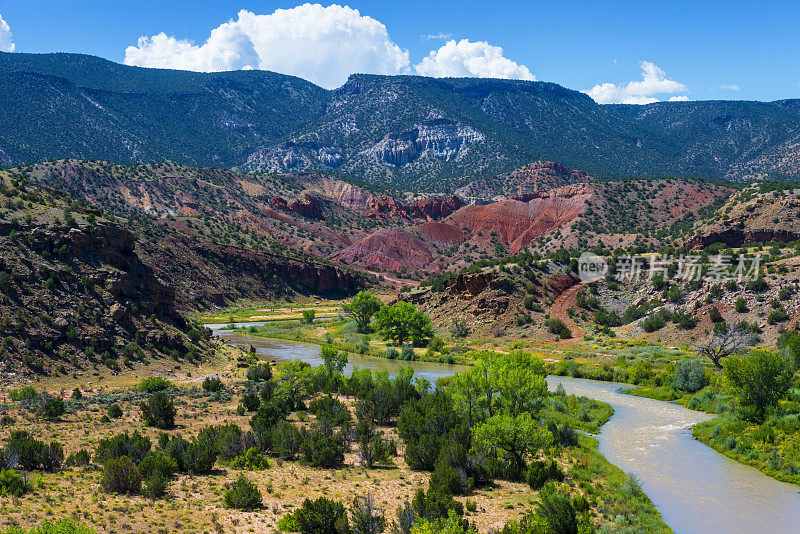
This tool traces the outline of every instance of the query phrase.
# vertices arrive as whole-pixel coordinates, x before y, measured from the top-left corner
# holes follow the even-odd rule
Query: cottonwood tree
[[[500,414],[494,416],[474,429],[474,443],[476,449],[504,453],[511,461],[510,472],[511,478],[519,478],[523,474],[526,463],[526,457],[547,446],[552,439],[551,434],[541,427],[531,416],[527,411],[515,416]]]
[[[739,322],[734,327],[724,329],[715,333],[707,343],[698,349],[698,354],[709,358],[720,371],[723,368],[722,359],[732,356],[746,353],[752,346],[758,343],[759,339],[751,326],[743,322]]]
[[[410,340],[415,345],[422,345],[434,335],[430,319],[427,315],[416,309],[411,303],[401,301],[396,304],[383,306],[375,315],[378,332],[386,339],[391,340],[400,346]]]
[[[794,368],[788,357],[770,351],[760,350],[755,350],[748,356],[732,357],[725,361],[725,376],[733,387],[740,401],[739,415],[742,419],[758,422],[763,422],[768,408],[777,405],[779,400],[783,397],[791,386],[794,374]]]
[[[353,298],[351,302],[343,305],[342,308],[346,315],[350,316],[356,323],[359,333],[369,333],[372,317],[381,309],[381,301],[371,293],[366,291],[361,291]]]

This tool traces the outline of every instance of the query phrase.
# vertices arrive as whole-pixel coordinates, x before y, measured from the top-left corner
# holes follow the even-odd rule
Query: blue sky
[[[10,30],[15,52],[82,52],[136,65],[217,70],[246,67],[269,68],[302,76],[331,88],[349,71],[495,76],[552,81],[574,89],[587,90],[598,101],[644,102],[670,99],[744,99],[769,100],[800,97],[800,2],[678,2],[651,4],[640,2],[527,2],[427,1],[379,2],[351,1],[342,4],[359,11],[293,10],[272,18],[275,9],[295,9],[299,2],[138,1],[134,2],[0,0],[0,15]],[[231,20],[238,21],[226,27],[223,42],[203,47],[212,30]],[[307,24],[321,36],[309,39],[284,33]],[[137,44],[139,37],[163,34],[163,39]],[[237,14],[243,9],[253,14],[243,19]]]

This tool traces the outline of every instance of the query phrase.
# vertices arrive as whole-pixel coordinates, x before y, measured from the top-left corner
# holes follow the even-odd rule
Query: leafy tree
[[[248,381],[255,382],[267,381],[271,380],[272,376],[272,372],[271,367],[268,363],[258,363],[249,367],[247,373],[247,377]]]
[[[277,395],[283,400],[290,411],[299,408],[308,396],[312,385],[313,369],[311,365],[298,359],[280,364],[279,369],[280,373],[278,381],[278,391]]]
[[[342,373],[348,360],[347,353],[343,351],[341,352],[331,345],[323,345],[321,348],[321,355],[326,373],[329,380]]]
[[[143,418],[147,425],[161,429],[169,429],[174,427],[176,411],[173,401],[162,391],[158,391],[151,396],[147,401],[140,404]]]
[[[369,333],[372,317],[378,312],[381,307],[381,301],[371,293],[366,291],[361,291],[353,298],[351,302],[342,306],[344,312],[351,317],[356,322],[359,333]]]
[[[784,356],[774,352],[762,350],[754,350],[748,356],[732,357],[726,359],[724,368],[725,376],[736,392],[740,402],[739,411],[740,416],[744,419],[756,422],[762,422],[765,418],[767,409],[777,404],[791,386],[794,373],[793,364]]]
[[[308,325],[313,325],[316,315],[315,310],[302,310],[302,323]]]
[[[475,448],[495,452],[496,455],[502,455],[507,457],[511,460],[510,472],[513,478],[518,479],[523,476],[526,464],[525,459],[527,455],[536,452],[549,444],[551,439],[550,434],[542,429],[527,411],[515,416],[500,414],[493,416],[475,428],[474,433]]]
[[[418,346],[423,344],[434,335],[429,317],[417,309],[410,303],[402,301],[394,305],[384,305],[375,315],[378,332],[386,339],[391,340],[398,345],[402,345],[409,341]]]

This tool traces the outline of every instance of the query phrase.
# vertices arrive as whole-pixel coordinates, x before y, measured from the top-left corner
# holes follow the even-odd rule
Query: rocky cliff
[[[152,356],[170,354],[200,356],[211,347],[204,339],[207,334],[199,330],[190,340],[191,330],[175,309],[175,293],[159,280],[134,252],[135,239],[132,233],[116,224],[107,222],[88,223],[80,219],[68,224],[46,221],[45,216],[62,213],[52,209],[28,224],[4,222],[0,224],[0,311],[3,317],[0,350],[0,368],[16,376],[27,373],[49,373],[67,369],[80,370],[101,362],[113,368],[121,364],[116,360],[123,355],[128,362],[143,358],[147,349]]]

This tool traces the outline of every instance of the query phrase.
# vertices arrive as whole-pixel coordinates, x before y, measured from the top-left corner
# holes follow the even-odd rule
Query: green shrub
[[[176,411],[173,402],[163,391],[159,391],[150,396],[147,402],[142,402],[140,406],[143,418],[147,425],[161,429],[169,429],[174,427]]]
[[[103,490],[109,493],[130,494],[136,494],[141,491],[142,477],[133,461],[127,455],[122,457],[111,459],[107,461],[103,470],[101,481],[101,486]]]
[[[123,416],[123,412],[121,408],[118,404],[115,403],[110,405],[108,409],[107,414],[109,418],[115,419],[119,418]]]
[[[11,527],[3,534],[95,534],[94,530],[74,522],[70,519],[62,519],[55,523],[51,523],[47,521],[38,526],[32,527],[29,531],[19,527]]]
[[[243,475],[242,475],[234,481],[228,490],[224,493],[223,500],[226,507],[245,511],[250,511],[258,509],[262,507],[262,496],[257,486],[251,482]]]
[[[546,324],[549,332],[556,335],[561,339],[568,339],[572,337],[572,332],[566,325],[563,321],[557,318],[551,318],[547,320]]]
[[[18,497],[22,496],[28,489],[28,485],[25,479],[15,471],[12,469],[2,469],[0,472],[0,496],[6,495],[10,495]]]
[[[257,363],[257,364],[250,366],[247,372],[247,377],[248,381],[254,382],[267,381],[271,380],[272,376],[271,366],[266,363]]]
[[[65,404],[62,398],[58,397],[54,397],[45,401],[40,410],[39,414],[46,419],[55,420],[62,416],[65,412]]]
[[[230,462],[230,466],[234,469],[259,470],[267,469],[270,465],[267,457],[259,452],[257,448],[253,447],[249,449],[242,455],[236,457]]]
[[[564,475],[557,463],[553,459],[549,463],[541,460],[535,460],[529,466],[526,475],[526,482],[532,489],[537,490],[543,487],[550,480],[563,481]]]
[[[671,315],[670,313],[663,310],[644,319],[641,323],[642,327],[646,332],[651,333],[661,329],[666,325]]]
[[[785,309],[781,307],[782,308],[772,310],[768,315],[767,322],[772,325],[773,325],[790,320],[790,315]]]
[[[246,411],[251,412],[256,411],[259,407],[261,403],[260,397],[257,393],[253,392],[248,392],[243,395],[242,400],[242,405]]]
[[[202,383],[202,390],[213,393],[219,392],[223,390],[225,386],[221,379],[217,377],[206,377]]]
[[[569,498],[557,493],[552,488],[548,488],[540,493],[540,501],[537,505],[536,510],[537,515],[545,519],[552,532],[563,534],[578,534],[578,529],[577,514]]]
[[[331,434],[318,429],[310,432],[303,432],[301,449],[306,462],[314,467],[331,468],[340,467],[344,462],[344,456],[345,448],[341,436]]]
[[[161,473],[159,472],[154,472],[149,476],[144,478],[144,486],[142,489],[142,494],[153,499],[157,499],[166,495],[170,479]]]
[[[145,479],[154,474],[160,474],[164,476],[168,479],[172,477],[178,470],[178,465],[174,459],[164,453],[159,453],[155,454],[151,454],[141,461],[138,467],[140,473]]]
[[[82,449],[72,454],[66,459],[65,465],[69,467],[82,467],[90,464],[91,459],[90,454],[86,449]]]
[[[345,533],[349,531],[347,520],[347,514],[343,505],[324,497],[321,497],[313,501],[309,499],[305,499],[300,508],[295,511],[293,515],[299,529],[302,534],[330,534]]]
[[[175,387],[173,383],[161,377],[154,376],[143,379],[141,381],[137,388],[147,393],[153,393],[170,389]]]
[[[746,288],[751,291],[759,293],[763,292],[769,289],[767,282],[761,277],[757,277],[759,278],[754,279],[747,283]]]
[[[141,462],[149,453],[151,449],[151,442],[149,438],[140,434],[137,430],[131,436],[126,432],[109,438],[101,439],[95,453],[95,461],[101,464],[105,464],[110,460],[119,458],[125,456],[137,463]]]
[[[404,345],[401,350],[400,357],[403,360],[408,361],[412,361],[417,360],[413,347],[410,345]]]
[[[702,364],[700,360],[696,358],[684,359],[679,361],[676,368],[675,381],[675,387],[687,392],[694,393],[703,388],[706,384],[705,372]]]
[[[746,300],[742,297],[738,297],[735,302],[734,308],[737,313],[746,313],[748,310],[747,303],[746,305]]]
[[[350,513],[352,521],[352,525],[350,530],[351,534],[376,534],[384,531],[386,524],[385,518],[380,510],[375,507],[372,496],[369,493],[365,496],[356,496],[350,508]],[[344,522],[340,523],[344,526]]]
[[[51,442],[49,445],[33,438],[25,431],[13,431],[7,440],[6,451],[7,457],[15,459],[18,466],[25,470],[42,469],[49,471],[54,471],[60,468],[63,458],[63,448],[58,442]]]

